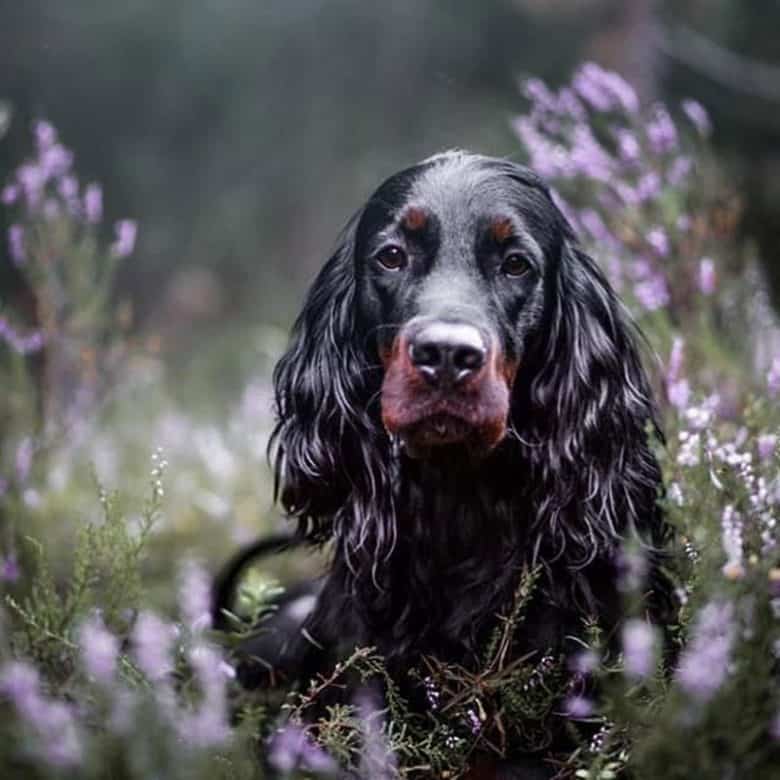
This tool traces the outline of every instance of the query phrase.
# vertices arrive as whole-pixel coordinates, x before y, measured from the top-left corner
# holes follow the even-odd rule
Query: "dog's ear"
[[[546,316],[534,377],[527,391],[533,429],[522,437],[536,443],[527,450],[540,484],[537,518],[557,540],[557,548],[572,565],[584,565],[601,553],[614,552],[627,536],[636,535],[653,547],[661,544],[666,530],[657,503],[662,477],[649,440],[652,433],[658,433],[652,391],[641,361],[639,346],[640,334],[595,261],[578,247],[570,230],[565,225],[559,260],[548,270]]]
[[[277,423],[270,442],[276,483],[276,493],[287,513],[299,520],[304,533],[316,540],[328,536],[328,522],[346,499],[352,488],[350,472],[365,450],[371,443],[376,427],[370,419],[366,402],[371,392],[367,385],[371,372],[354,333],[355,303],[355,235],[360,217],[360,212],[345,227],[336,250],[316,277],[293,328],[289,347],[277,365],[274,376]]]

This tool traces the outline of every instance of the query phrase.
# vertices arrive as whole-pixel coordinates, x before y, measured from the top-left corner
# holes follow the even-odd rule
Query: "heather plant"
[[[3,624],[0,634],[0,774],[5,777],[249,777],[281,777],[457,778],[476,752],[499,757],[513,750],[547,750],[553,733],[566,732],[572,749],[548,757],[562,779],[774,777],[780,764],[780,562],[777,521],[780,498],[780,335],[757,265],[734,235],[741,204],[708,154],[709,118],[698,102],[644,106],[620,76],[588,63],[557,91],[533,78],[522,85],[529,108],[513,124],[531,165],[546,177],[590,253],[600,261],[647,337],[647,360],[655,374],[666,438],[657,448],[667,490],[659,498],[678,535],[667,565],[677,585],[679,614],[666,639],[646,621],[641,606],[647,568],[640,548],[625,548],[619,584],[627,615],[615,638],[604,636],[594,622],[584,626],[581,653],[567,660],[552,653],[512,660],[511,643],[535,590],[536,571],[524,571],[513,606],[500,617],[479,669],[464,669],[427,658],[413,671],[430,706],[423,715],[401,696],[373,648],[358,648],[325,675],[274,697],[242,693],[235,684],[230,649],[236,636],[214,636],[208,614],[209,576],[198,560],[216,564],[231,547],[268,526],[271,480],[263,465],[271,419],[269,369],[284,339],[271,328],[258,328],[254,344],[260,367],[226,419],[199,420],[181,410],[165,392],[160,362],[129,353],[122,329],[130,315],[110,302],[115,265],[132,249],[135,228],[103,226],[100,189],[76,183],[72,158],[46,122],[34,126],[34,156],[9,177],[1,196],[9,215],[8,256],[32,293],[33,306],[3,299],[0,314],[0,379],[9,390],[0,399]],[[243,586],[238,611],[262,621],[279,591],[266,570],[257,570]],[[331,691],[354,688],[355,698],[334,705]],[[127,498],[139,482],[149,485],[146,500]],[[110,393],[120,375],[123,394]]]

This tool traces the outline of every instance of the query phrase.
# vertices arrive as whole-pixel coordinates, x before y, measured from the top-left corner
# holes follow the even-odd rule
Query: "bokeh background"
[[[578,62],[589,58],[620,72],[636,85],[645,100],[693,95],[711,112],[716,130],[714,142],[745,196],[744,228],[761,246],[764,261],[773,270],[780,242],[780,151],[780,49],[776,36],[780,9],[774,0],[686,0],[677,3],[648,0],[483,0],[398,0],[392,3],[351,0],[130,0],[120,3],[30,1],[0,4],[0,97],[11,104],[17,118],[0,151],[0,171],[29,148],[29,119],[49,118],[75,153],[81,175],[104,183],[107,213],[139,220],[138,254],[121,272],[121,289],[132,298],[139,322],[156,322],[186,355],[203,349],[203,338],[237,320],[288,325],[305,286],[349,215],[383,176],[436,151],[454,146],[503,155],[520,155],[508,120],[525,107],[517,88],[518,77],[533,74],[553,84],[565,82]],[[11,286],[5,264],[0,290]]]

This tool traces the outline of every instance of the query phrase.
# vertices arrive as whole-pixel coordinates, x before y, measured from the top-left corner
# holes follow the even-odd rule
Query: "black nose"
[[[411,362],[430,384],[437,386],[454,385],[462,382],[479,371],[484,366],[486,359],[486,350],[483,338],[479,330],[475,326],[459,323],[435,322],[423,326],[410,340],[409,353]]]

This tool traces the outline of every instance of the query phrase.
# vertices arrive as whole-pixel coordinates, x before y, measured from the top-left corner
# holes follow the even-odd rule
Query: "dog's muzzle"
[[[456,320],[415,318],[402,328],[385,357],[385,376],[382,391],[382,419],[388,431],[399,436],[411,455],[422,458],[433,449],[447,445],[463,445],[475,453],[488,452],[504,437],[509,403],[508,373],[500,369],[501,362],[494,340],[482,329],[470,323]]]

